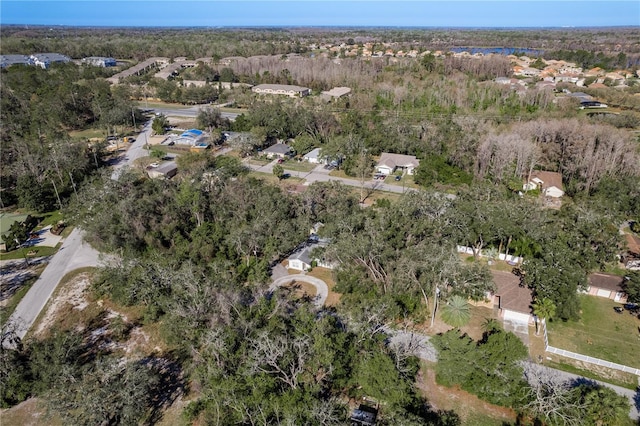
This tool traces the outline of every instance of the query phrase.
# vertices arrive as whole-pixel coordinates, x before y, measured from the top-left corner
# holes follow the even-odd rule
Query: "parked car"
[[[398,181],[400,181],[402,178],[402,176],[398,175],[396,177],[395,175],[395,180]]]
[[[623,307],[624,309],[630,311],[630,313],[635,314],[639,312],[640,312],[640,305],[639,305],[635,303],[627,303],[623,305]]]
[[[282,164],[284,161],[284,159],[283,158],[279,158],[277,161],[278,164]]]

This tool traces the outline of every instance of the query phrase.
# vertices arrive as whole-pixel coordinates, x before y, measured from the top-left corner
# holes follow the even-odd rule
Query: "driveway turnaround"
[[[68,273],[78,268],[99,266],[99,253],[82,240],[82,231],[76,227],[65,240],[59,251],[54,255],[41,275],[17,306],[8,321],[15,326],[17,335],[22,339],[35,321],[62,278]]]
[[[317,278],[301,274],[295,274],[289,275],[274,280],[268,290],[273,291],[277,288],[295,281],[301,281],[310,284],[315,287],[317,293],[314,299],[314,304],[319,307],[323,306],[328,296],[328,287],[325,282]]]

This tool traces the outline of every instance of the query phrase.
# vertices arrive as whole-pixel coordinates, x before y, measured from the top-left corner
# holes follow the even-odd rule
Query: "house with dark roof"
[[[288,145],[280,143],[277,143],[262,151],[268,158],[284,158],[290,155],[292,151]]]
[[[588,283],[587,294],[611,299],[617,302],[625,303],[627,300],[627,296],[622,287],[625,280],[625,278],[617,275],[601,273],[594,273],[588,276]]]
[[[531,174],[531,178],[526,182],[524,183],[523,188],[524,191],[539,189],[544,196],[556,198],[563,197],[564,193],[561,174],[557,172],[542,171],[536,170]]]
[[[376,166],[376,172],[386,175],[389,175],[393,173],[398,169],[403,170],[406,174],[413,175],[415,168],[417,168],[419,164],[419,160],[414,156],[390,153],[382,153],[378,163]]]
[[[532,313],[532,295],[531,291],[528,287],[520,285],[520,278],[516,275],[510,272],[498,271],[491,271],[496,288],[493,297],[494,304],[499,310],[499,315],[502,320],[524,325],[534,324],[534,319]]]

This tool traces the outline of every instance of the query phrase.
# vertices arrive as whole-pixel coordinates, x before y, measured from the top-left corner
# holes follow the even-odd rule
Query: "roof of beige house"
[[[531,311],[532,297],[531,290],[525,286],[520,286],[520,278],[512,273],[503,271],[491,271],[496,288],[495,295],[500,297],[500,308],[516,312],[529,314]]]
[[[323,94],[335,97],[340,97],[350,93],[351,92],[351,88],[347,87],[335,87],[328,91],[323,91],[322,94]]]
[[[419,164],[419,160],[414,156],[400,154],[390,153],[382,153],[378,162],[378,166],[386,166],[390,168],[403,167],[417,167]]]
[[[610,274],[598,273],[594,273],[588,276],[588,281],[590,286],[612,291],[622,292],[623,290],[621,286],[624,280],[624,278],[620,276]]]
[[[640,238],[637,237],[631,234],[626,234],[625,236],[627,244],[628,250],[629,252],[633,253],[640,254]]]
[[[542,181],[542,189],[546,189],[553,186],[559,189],[563,190],[562,176],[559,172],[541,171],[537,171],[532,172],[531,178],[532,182],[536,178]]]

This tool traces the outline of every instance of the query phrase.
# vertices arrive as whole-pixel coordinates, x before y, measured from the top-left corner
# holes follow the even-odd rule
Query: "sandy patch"
[[[56,296],[48,306],[45,314],[39,323],[35,333],[36,336],[40,335],[54,324],[58,315],[67,305],[71,305],[72,309],[79,310],[83,310],[88,306],[88,302],[83,294],[90,283],[90,275],[84,273],[77,276],[65,285],[65,291],[59,291]]]
[[[435,370],[422,368],[419,373],[416,379],[416,384],[418,388],[427,399],[432,408],[438,410],[454,410],[460,417],[463,424],[469,424],[470,418],[477,414],[483,414],[499,421],[505,422],[509,424],[515,420],[516,416],[514,411],[507,408],[494,405],[484,401],[475,396],[456,387],[450,388],[438,385],[435,380]]]

